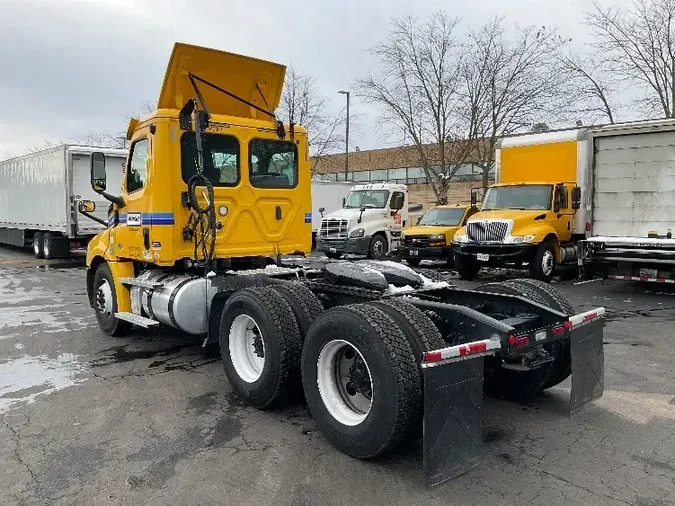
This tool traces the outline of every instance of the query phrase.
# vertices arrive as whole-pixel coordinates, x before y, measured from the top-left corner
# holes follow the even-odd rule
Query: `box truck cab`
[[[379,258],[398,248],[402,229],[406,225],[408,217],[408,194],[407,185],[384,183],[353,185],[341,209],[325,216],[322,220],[317,241],[317,250],[323,252],[330,258],[339,258],[346,253],[368,256],[370,258]]]
[[[556,265],[576,261],[578,240],[584,237],[586,224],[585,211],[580,208],[582,190],[579,184],[585,181],[588,164],[588,143],[584,130],[575,129],[505,138],[498,144],[496,154],[496,183],[485,192],[480,212],[473,215],[454,236],[453,251],[456,268],[461,277],[468,279],[474,278],[482,267],[497,267],[507,265],[517,268],[528,268],[532,277],[548,282],[552,277]],[[472,192],[472,201],[477,200]]]

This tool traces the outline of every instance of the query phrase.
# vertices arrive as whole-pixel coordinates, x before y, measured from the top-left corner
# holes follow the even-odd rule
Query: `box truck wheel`
[[[43,232],[34,232],[33,239],[32,243],[34,254],[37,259],[43,259]]]
[[[268,408],[280,405],[289,396],[300,388],[300,360],[302,345],[300,331],[292,309],[287,300],[271,287],[253,287],[239,290],[229,297],[222,314],[219,341],[225,372],[232,388],[238,396],[257,408]]]
[[[396,323],[382,311],[373,305],[356,304],[336,307],[322,313],[310,328],[304,344],[302,360],[302,372],[304,391],[311,414],[323,436],[342,452],[357,458],[372,458],[388,453],[410,438],[419,420],[421,407],[421,393],[420,376],[411,346]]]
[[[94,307],[97,320],[102,331],[111,336],[122,336],[128,332],[132,327],[131,323],[117,319],[114,315],[117,311],[117,302],[115,285],[113,277],[109,267],[106,263],[102,263],[96,270],[93,283],[94,295]]]
[[[534,278],[549,283],[553,276],[555,268],[555,247],[553,242],[549,241],[545,241],[540,245],[530,263],[530,275]]]
[[[461,278],[467,280],[473,280],[477,276],[479,272],[481,267],[476,260],[469,256],[462,255],[456,254],[454,264],[455,264],[455,268]]]

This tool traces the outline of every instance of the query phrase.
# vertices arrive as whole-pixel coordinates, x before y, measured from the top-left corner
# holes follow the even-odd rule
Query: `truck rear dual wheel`
[[[525,371],[518,371],[505,368],[498,358],[492,357],[486,358],[486,371],[484,383],[484,391],[490,395],[513,400],[525,400],[542,391],[558,384],[566,379],[571,372],[571,363],[568,341],[556,341],[543,347],[553,357],[552,361],[536,369]],[[558,290],[544,282],[527,279],[518,279],[501,282],[489,283],[478,288],[476,290],[520,296],[569,315],[574,313],[572,306]]]
[[[413,435],[420,419],[422,402],[420,373],[411,344],[395,320],[375,304],[357,304],[336,307],[321,314],[310,328],[305,340],[302,359],[302,378],[306,399],[313,418],[322,434],[340,451],[357,458],[373,458],[390,452]]]

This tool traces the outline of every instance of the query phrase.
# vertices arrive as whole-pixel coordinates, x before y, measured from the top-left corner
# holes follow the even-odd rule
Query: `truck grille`
[[[348,220],[342,219],[327,218],[322,220],[319,234],[320,238],[329,239],[346,239],[348,232]]]
[[[467,235],[470,240],[480,242],[495,242],[502,241],[505,239],[508,229],[508,223],[495,221],[485,222],[476,221],[467,223]]]
[[[405,246],[422,247],[427,247],[429,244],[429,236],[405,236]]]

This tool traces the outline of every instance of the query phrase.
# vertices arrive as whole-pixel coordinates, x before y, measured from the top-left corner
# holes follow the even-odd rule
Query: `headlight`
[[[459,243],[463,243],[467,242],[467,236],[464,234],[456,234],[454,237],[454,242]]]
[[[349,237],[352,238],[358,238],[363,237],[365,233],[365,229],[363,228],[360,228],[356,229],[351,232]]]
[[[445,235],[441,234],[437,235],[432,235],[429,240],[432,242],[441,241],[445,241]]]
[[[513,244],[517,244],[526,243],[532,242],[536,237],[536,235],[528,235],[524,236],[512,236],[510,241],[509,242]]]

